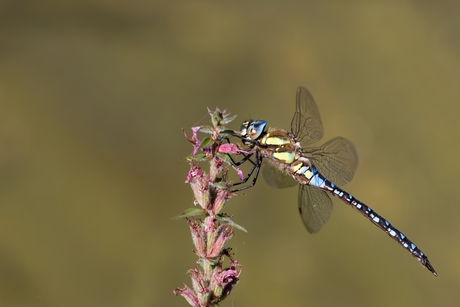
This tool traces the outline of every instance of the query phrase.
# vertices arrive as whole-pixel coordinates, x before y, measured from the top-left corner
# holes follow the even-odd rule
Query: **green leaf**
[[[234,120],[237,116],[238,115],[233,115],[235,116],[227,117],[221,120],[220,124],[223,125],[225,125],[230,122]]]
[[[219,134],[220,135],[224,134],[233,135],[237,133],[233,130],[222,130],[224,131],[220,131]]]
[[[216,155],[223,160],[229,164],[235,169],[237,168],[233,163],[228,155],[228,154],[224,153],[226,154],[218,152]]]
[[[207,147],[207,144],[208,146],[210,142],[211,144],[211,139],[209,138],[205,138],[202,142],[199,148],[200,149]]]
[[[234,222],[228,217],[225,216],[221,214],[217,214],[216,217],[216,219],[220,221],[225,223],[245,232],[247,232],[247,230],[243,227],[239,225]]]
[[[201,126],[200,132],[205,133],[212,134],[214,133],[214,129],[212,127],[208,126]]]
[[[199,215],[203,213],[205,213],[205,209],[199,208],[191,208],[186,210],[180,214],[170,219],[176,220],[181,218],[194,216]]]

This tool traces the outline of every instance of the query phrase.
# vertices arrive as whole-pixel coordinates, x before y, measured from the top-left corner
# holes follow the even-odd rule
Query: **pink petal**
[[[218,150],[223,153],[238,153],[240,151],[238,147],[236,145],[232,144],[224,144],[220,146]]]
[[[243,180],[244,176],[242,171],[238,168],[236,170],[239,176],[240,176],[240,180]]]
[[[198,127],[193,127],[191,128],[193,133],[193,137],[197,140],[198,139],[197,137],[197,133],[201,128],[201,126],[196,126]]]

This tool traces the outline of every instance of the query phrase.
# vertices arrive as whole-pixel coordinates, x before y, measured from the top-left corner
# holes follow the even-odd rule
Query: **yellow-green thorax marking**
[[[294,135],[284,130],[272,130],[263,135],[261,139],[260,139],[258,147],[263,157],[280,169],[286,171],[292,175],[292,177],[302,184],[308,184],[314,174],[313,168],[310,161],[302,153],[300,143],[295,139]]]

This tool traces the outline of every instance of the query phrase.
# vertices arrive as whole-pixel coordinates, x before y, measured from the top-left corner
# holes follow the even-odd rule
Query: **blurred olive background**
[[[192,191],[184,182],[189,166],[181,160],[193,151],[180,129],[210,123],[206,108],[220,107],[240,116],[229,126],[237,130],[244,118],[266,119],[269,125],[289,129],[294,109],[296,87],[303,85],[313,93],[322,115],[326,140],[340,134],[356,143],[361,163],[353,181],[344,188],[377,211],[415,242],[427,255],[440,276],[436,278],[380,230],[344,204],[334,200],[335,211],[327,226],[317,236],[308,235],[297,213],[297,189],[272,190],[262,180],[244,196],[232,198],[225,210],[250,232],[237,232],[229,244],[243,268],[240,282],[222,306],[446,306],[458,304],[460,284],[460,247],[458,191],[460,166],[459,116],[460,112],[460,1],[407,1],[50,1],[1,1],[0,8],[0,306],[188,306],[183,298],[173,296],[172,289],[191,283],[185,271],[196,266],[187,222],[169,218],[194,205]]]

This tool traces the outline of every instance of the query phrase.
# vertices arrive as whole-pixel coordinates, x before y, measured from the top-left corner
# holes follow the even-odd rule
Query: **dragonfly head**
[[[257,120],[255,121],[246,121],[242,123],[240,136],[247,145],[251,144],[261,136],[265,129],[267,122],[262,120]]]

